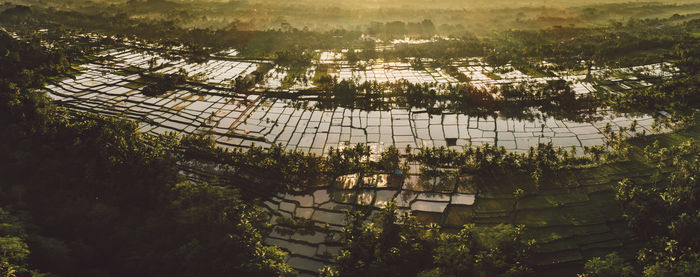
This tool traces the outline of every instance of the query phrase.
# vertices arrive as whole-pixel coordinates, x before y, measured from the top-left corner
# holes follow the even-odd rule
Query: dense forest
[[[59,275],[85,276],[168,275],[192,276],[201,274],[219,276],[243,274],[278,276],[288,274],[292,270],[283,262],[284,255],[278,248],[261,245],[261,237],[268,226],[266,215],[254,206],[243,201],[236,188],[188,182],[179,176],[176,164],[178,157],[171,149],[179,148],[179,138],[149,137],[137,132],[135,123],[93,115],[70,114],[52,104],[35,86],[69,73],[73,57],[64,50],[49,53],[36,45],[16,41],[3,32],[2,45],[9,53],[2,59],[3,70],[2,89],[2,129],[7,135],[2,136],[2,205],[2,276]]]

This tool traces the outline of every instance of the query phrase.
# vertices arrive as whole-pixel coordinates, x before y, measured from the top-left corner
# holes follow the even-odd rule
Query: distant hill
[[[7,23],[22,23],[27,20],[32,13],[32,9],[30,7],[22,5],[15,5],[15,6],[7,9],[1,12],[0,13],[0,21]]]

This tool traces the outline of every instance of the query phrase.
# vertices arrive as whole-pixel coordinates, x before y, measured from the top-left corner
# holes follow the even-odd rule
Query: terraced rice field
[[[508,186],[476,192],[468,178],[462,177],[444,181],[422,180],[413,172],[402,182],[395,180],[393,175],[381,175],[365,176],[350,175],[339,178],[337,184],[305,194],[280,194],[264,202],[265,207],[273,214],[274,230],[266,240],[268,244],[278,245],[290,253],[289,263],[304,276],[314,276],[323,265],[329,263],[338,253],[342,244],[341,234],[346,212],[359,209],[371,215],[392,199],[396,201],[401,211],[410,212],[420,221],[426,223],[437,223],[446,230],[457,230],[465,223],[473,223],[484,226],[506,223],[527,226],[525,237],[535,239],[534,258],[543,271],[553,276],[562,271],[570,275],[571,266],[626,246],[640,243],[631,236],[614,197],[614,187],[623,176],[640,181],[650,178],[653,171],[644,165],[624,162],[565,172],[557,185],[541,188],[537,193],[516,199]],[[285,224],[290,218],[308,223],[302,228],[292,228]],[[523,180],[501,180],[495,177],[494,182],[522,184]]]
[[[346,211],[357,209],[362,209],[372,213],[383,207],[394,198],[401,210],[416,213],[424,212],[435,214],[442,214],[449,207],[457,209],[470,207],[474,204],[475,194],[471,193],[461,193],[457,191],[431,192],[421,188],[420,183],[409,180],[403,184],[390,181],[390,175],[379,175],[362,177],[352,175],[341,177],[341,187],[333,186],[302,195],[282,194],[265,202],[265,206],[274,214],[273,222],[277,223],[273,233],[266,239],[267,243],[277,245],[290,252],[289,263],[296,269],[304,273],[313,274],[339,252],[341,243],[340,239],[343,226],[345,225]],[[312,227],[302,230],[291,229],[282,224],[284,218],[292,218],[312,221]]]
[[[653,115],[635,115],[601,114],[601,119],[593,122],[578,122],[549,118],[528,120],[508,118],[482,118],[452,113],[430,114],[423,110],[394,109],[387,111],[371,111],[342,108],[328,109],[299,108],[295,101],[271,97],[266,91],[280,90],[284,69],[277,67],[250,94],[233,94],[227,89],[232,79],[250,74],[267,61],[241,60],[230,57],[197,64],[163,58],[156,53],[120,49],[104,53],[113,57],[113,62],[88,64],[77,78],[60,81],[45,88],[56,102],[74,111],[90,111],[113,116],[123,116],[139,122],[140,131],[157,134],[173,132],[210,134],[222,147],[241,148],[282,144],[288,149],[319,154],[327,153],[331,149],[362,143],[370,145],[376,155],[390,145],[420,147],[444,146],[457,150],[485,144],[502,146],[511,151],[525,151],[539,143],[551,143],[562,147],[603,145],[602,127],[609,124],[615,129],[637,123],[637,132],[652,133]],[[627,242],[620,218],[601,222],[596,214],[606,213],[612,204],[611,184],[620,169],[611,168],[608,174],[580,172],[584,178],[573,179],[570,188],[545,191],[533,198],[525,197],[518,202],[517,212],[513,212],[515,203],[511,192],[487,192],[477,195],[466,178],[436,181],[419,179],[417,165],[413,165],[406,180],[397,180],[391,175],[362,176],[356,175],[345,176],[335,185],[306,194],[280,194],[263,203],[273,215],[274,232],[265,240],[290,252],[289,263],[302,273],[312,275],[339,252],[340,233],[345,222],[345,211],[353,209],[375,211],[394,198],[403,211],[409,211],[425,222],[437,222],[448,228],[457,228],[467,222],[486,224],[509,222],[533,226],[531,234],[546,250],[538,253],[543,264],[577,262],[596,253]],[[456,79],[439,69],[413,70],[408,63],[377,63],[371,67],[357,70],[335,60],[339,55],[324,53],[319,63],[339,67],[336,77],[384,82],[404,79],[414,82],[456,83]],[[198,75],[201,81],[156,97],[145,96],[139,91],[145,84],[136,73],[129,73],[128,68],[147,68],[155,66],[158,72],[169,74],[185,68],[190,75]],[[522,82],[541,82],[552,78],[533,78],[516,71],[499,75],[499,80],[488,78],[493,70],[478,59],[459,64],[458,70],[471,78],[473,84],[486,86]],[[574,82],[574,90],[579,94],[649,85],[637,79],[612,79],[606,84],[585,83],[581,74],[563,77]],[[643,67],[617,70],[618,75],[641,71],[663,77],[667,74],[658,64]],[[294,229],[285,224],[289,219],[306,220],[309,224],[307,230]],[[308,84],[297,84],[290,90],[307,88]],[[316,67],[311,67],[306,74],[312,76]],[[602,70],[592,74],[605,74]]]
[[[361,143],[376,144],[379,150],[389,145],[418,147],[447,146],[458,150],[487,143],[504,147],[513,151],[524,151],[540,143],[552,142],[555,146],[576,147],[599,145],[603,143],[602,127],[610,123],[615,130],[617,126],[627,127],[636,119],[640,132],[650,133],[653,120],[651,115],[634,116],[610,114],[595,122],[575,122],[550,118],[527,120],[508,118],[482,118],[452,113],[430,114],[423,110],[394,109],[390,111],[370,111],[342,108],[329,110],[296,108],[295,101],[269,97],[264,93],[265,89],[279,89],[275,86],[258,88],[258,92],[251,94],[233,94],[225,88],[236,76],[245,76],[256,69],[263,61],[212,60],[202,65],[162,59],[156,54],[123,50],[107,53],[117,60],[112,64],[87,64],[82,74],[75,79],[68,79],[46,87],[53,99],[70,109],[95,112],[134,119],[141,124],[141,131],[160,134],[169,131],[211,134],[221,146],[232,147],[268,146],[272,144],[282,144],[289,149],[322,154],[340,145]],[[149,97],[139,93],[144,84],[137,74],[126,74],[120,70],[131,67],[148,68],[149,61],[154,58],[158,65],[166,64],[156,72],[171,73],[183,68],[193,75],[203,76],[201,84],[187,86],[158,97]],[[438,81],[451,82],[455,81],[443,75],[434,76],[428,71],[397,69],[402,75],[391,77],[370,76],[379,81],[407,78],[414,81],[423,81],[423,76]],[[593,85],[578,82],[574,89],[586,94]],[[479,72],[484,67],[470,66],[468,72]],[[419,77],[407,77],[412,74],[422,75]],[[494,82],[501,83],[506,79],[502,79]],[[310,107],[314,101],[307,101]],[[545,79],[531,78],[536,81]]]

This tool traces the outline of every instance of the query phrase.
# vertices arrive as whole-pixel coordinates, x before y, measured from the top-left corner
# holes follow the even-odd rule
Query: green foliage
[[[669,236],[680,241],[681,245],[688,245],[694,248],[700,247],[700,241],[693,236],[686,236],[693,228],[698,207],[697,200],[700,192],[697,188],[697,180],[700,169],[700,160],[697,155],[697,148],[690,140],[679,145],[666,148],[659,147],[658,142],[646,147],[644,153],[651,163],[661,170],[671,169],[670,173],[666,174],[661,171],[659,176],[650,184],[641,184],[628,179],[622,180],[618,188],[617,199],[622,202],[625,209],[625,216],[630,226],[638,233],[648,238]]]
[[[628,277],[635,276],[634,272],[634,268],[617,254],[613,252],[603,257],[596,257],[586,262],[584,269],[586,273],[582,274],[579,274],[579,277]]]
[[[229,188],[186,182],[175,185],[176,197],[172,202],[171,207],[176,224],[157,226],[165,235],[159,238],[153,245],[164,248],[166,254],[163,258],[169,268],[160,269],[173,275],[193,276],[202,274],[210,276],[250,275],[269,276],[282,276],[291,274],[291,268],[283,262],[287,255],[276,247],[261,245],[262,233],[269,228],[268,216],[260,210],[243,202],[235,191]],[[146,267],[152,266],[152,261],[147,261]]]
[[[326,159],[327,169],[333,178],[342,175],[350,173],[367,172],[370,168],[369,160],[370,150],[369,146],[362,144],[357,144],[357,145],[340,149],[331,149],[328,154]]]
[[[394,172],[400,169],[401,156],[398,149],[393,145],[392,145],[381,153],[381,157],[379,162],[381,168],[387,172]]]
[[[651,51],[660,49],[662,53],[672,54],[670,50],[679,45],[685,45],[689,42],[698,40],[687,36],[687,31],[686,27],[695,23],[677,24],[666,24],[673,19],[662,20],[658,19],[631,19],[625,23],[616,22],[607,26],[599,28],[587,28],[570,26],[566,27],[557,27],[540,30],[512,30],[506,31],[492,39],[491,45],[496,50],[487,55],[487,61],[495,65],[500,65],[511,61],[515,65],[530,64],[534,61],[550,61],[562,68],[575,69],[590,69],[592,65],[601,66],[624,66],[638,64],[646,64],[663,61],[665,55],[656,52],[649,56],[644,55],[644,51]]]
[[[60,275],[81,276],[129,276],[140,275],[163,276],[227,276],[236,275],[283,276],[293,273],[280,249],[262,245],[262,236],[269,231],[269,216],[242,200],[240,194],[232,188],[183,181],[177,166],[182,141],[173,136],[151,137],[137,132],[137,123],[92,114],[68,113],[52,105],[42,93],[31,89],[36,83],[17,83],[23,79],[21,75],[4,76],[1,82],[4,87],[0,95],[0,131],[8,133],[0,138],[1,163],[0,205],[15,213],[25,215],[19,221],[0,209],[0,269],[5,276],[37,275],[27,265]],[[24,65],[30,70],[54,66],[50,60],[44,63]],[[19,61],[37,54],[18,51]],[[32,226],[26,233],[21,225]],[[40,81],[53,75],[41,75]]]
[[[642,275],[646,277],[677,276],[696,276],[700,274],[700,256],[696,249],[690,249],[680,246],[678,242],[673,240],[669,240],[659,244],[654,247],[641,250],[638,256],[638,263],[643,266]]]
[[[486,43],[472,34],[466,34],[455,38],[434,40],[426,43],[414,44],[397,44],[394,49],[382,51],[380,54],[385,60],[414,57],[436,59],[454,59],[458,58],[483,56]]]
[[[337,260],[338,264],[331,269],[341,276],[359,276],[363,275],[374,276],[407,276],[414,275],[424,268],[430,265],[429,253],[426,248],[425,242],[420,233],[420,229],[414,219],[405,215],[401,216],[397,215],[396,203],[390,202],[377,216],[372,219],[372,223],[364,224],[364,214],[357,212],[353,212],[348,215],[347,226],[344,230],[345,244]]]
[[[696,108],[700,105],[700,75],[696,74],[677,78],[646,88],[626,90],[608,100],[609,105],[617,110],[625,112],[638,112],[651,113],[661,111],[665,111],[671,113],[669,119],[674,122],[665,125],[671,127],[675,127],[686,128],[689,123],[694,122],[693,118],[696,112]]]
[[[275,64],[285,67],[289,67],[304,68],[308,66],[312,57],[312,55],[300,48],[296,47],[296,48],[287,49],[275,52]]]
[[[2,82],[0,86],[3,90],[7,89],[7,81],[12,79],[15,84],[20,84],[26,87],[35,87],[42,86],[47,82],[49,77],[61,74],[65,74],[71,67],[69,60],[69,55],[82,52],[89,52],[89,50],[100,42],[88,42],[77,40],[72,45],[62,45],[50,52],[44,50],[38,37],[33,36],[24,41],[20,41],[15,39],[8,33],[4,29],[0,29],[0,65],[0,78],[2,78]]]
[[[697,74],[700,67],[700,47],[697,42],[691,40],[691,41],[682,43],[675,46],[675,55],[680,59],[676,64],[683,72],[687,72],[691,75]],[[690,26],[696,26],[700,25],[700,20],[695,19],[687,24]]]
[[[17,218],[4,209],[0,208],[0,276],[6,277],[23,276],[44,276],[36,270],[31,270],[29,264],[29,258],[30,250],[27,241],[28,235],[22,222]]]
[[[444,276],[522,276],[532,271],[527,260],[531,252],[533,241],[527,241],[522,238],[523,226],[499,225],[492,227],[476,227],[472,225],[466,225],[456,234],[445,233],[440,234],[434,254],[434,262]]]
[[[369,110],[385,110],[396,107],[425,109],[431,113],[457,112],[473,116],[484,117],[502,115],[513,118],[531,119],[535,117],[532,110],[540,110],[555,118],[563,118],[580,121],[592,118],[596,115],[596,108],[604,103],[593,96],[576,96],[569,83],[561,79],[551,80],[544,83],[523,83],[517,86],[505,85],[501,87],[479,87],[469,84],[437,84],[431,83],[415,84],[402,79],[392,83],[362,82],[351,80],[339,80],[328,75],[321,75],[315,79],[316,89],[304,91],[310,94],[317,94],[319,102],[318,107],[330,109],[336,107],[357,108]],[[412,64],[423,65],[417,59]]]
[[[558,178],[558,174],[564,169],[589,166],[601,162],[596,155],[579,156],[573,155],[574,151],[568,151],[549,144],[540,144],[536,147],[531,147],[527,153],[515,153],[506,151],[505,148],[488,145],[470,148],[462,152],[448,149],[444,147],[423,148],[416,153],[407,155],[407,160],[421,164],[421,173],[428,177],[441,176],[445,169],[457,169],[450,174],[474,176],[473,181],[482,191],[492,185],[493,179],[502,176],[518,176],[529,177],[537,186],[550,184]]]
[[[261,242],[268,220],[266,215],[241,201],[239,194],[229,188],[179,182],[174,156],[167,153],[163,141],[146,139],[136,132],[135,124],[103,118],[83,118],[64,126],[55,123],[58,133],[49,132],[23,139],[25,147],[15,147],[3,161],[8,167],[1,172],[2,177],[12,182],[0,188],[5,194],[3,204],[26,203],[28,212],[41,235],[64,241],[69,259],[63,264],[54,264],[54,257],[45,253],[35,262],[38,267],[52,272],[88,275],[90,271],[105,274],[131,275],[141,271],[154,275],[190,276],[208,272],[207,275],[252,274],[275,276],[287,274],[292,270],[284,263],[284,255],[279,249],[262,246]],[[40,142],[48,147],[34,150],[33,144]],[[95,266],[77,266],[85,261]]]
[[[699,201],[700,197],[697,180],[700,169],[700,159],[697,148],[693,142],[689,141],[669,147],[661,147],[657,141],[644,149],[644,155],[649,163],[657,168],[654,178],[642,182],[624,179],[618,185],[616,197],[623,209],[623,215],[630,229],[645,242],[643,249],[639,250],[636,263],[638,269],[634,270],[616,255],[610,254],[603,259],[597,258],[590,260],[586,265],[586,272],[583,276],[692,276],[700,274],[700,263],[698,262],[700,242],[696,234],[700,224]]]
[[[436,225],[426,226],[421,225],[411,216],[407,214],[399,215],[395,201],[390,203],[367,222],[361,212],[349,213],[347,226],[344,230],[345,242],[344,248],[337,260],[337,265],[325,268],[323,272],[326,276],[429,276],[436,274],[442,276],[520,276],[531,271],[528,260],[533,242],[522,239],[522,228],[508,225],[500,225],[493,227],[476,227],[468,224],[456,234],[441,232]]]
[[[142,89],[142,93],[147,96],[151,97],[158,96],[167,92],[175,90],[179,86],[185,83],[188,77],[187,72],[182,69],[177,73],[166,74],[156,73],[146,75],[142,75],[142,78],[150,82],[147,86]]]

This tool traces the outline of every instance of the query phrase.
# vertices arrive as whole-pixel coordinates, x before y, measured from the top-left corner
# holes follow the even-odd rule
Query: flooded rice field
[[[345,226],[346,212],[357,208],[372,214],[392,200],[396,201],[400,211],[431,217],[438,223],[452,225],[469,214],[475,201],[475,194],[471,191],[460,191],[454,182],[442,188],[444,192],[422,191],[424,184],[417,178],[405,181],[403,187],[392,187],[389,175],[377,175],[361,178],[362,185],[372,188],[354,188],[358,181],[358,175],[343,176],[343,189],[333,188],[321,189],[308,194],[299,195],[281,194],[265,202],[266,208],[274,215],[272,220],[274,227],[273,232],[266,238],[265,243],[279,246],[290,253],[289,264],[302,273],[312,275],[339,253],[342,228]],[[292,221],[312,222],[302,228],[289,228],[287,222]]]
[[[306,108],[300,106],[298,100],[277,98],[264,92],[281,90],[285,69],[263,61],[237,59],[233,56],[213,59],[205,63],[189,63],[184,60],[166,59],[155,53],[122,49],[105,52],[112,62],[85,64],[80,75],[49,85],[45,88],[55,101],[68,109],[129,118],[138,122],[141,131],[154,134],[169,132],[210,134],[220,146],[234,148],[280,144],[288,149],[318,154],[325,154],[331,149],[362,143],[369,144],[375,155],[392,144],[399,148],[443,146],[456,150],[487,144],[501,146],[510,151],[524,152],[540,143],[548,143],[565,148],[604,145],[603,130],[608,123],[615,131],[619,127],[628,127],[636,121],[636,133],[652,133],[653,115],[601,114],[598,120],[587,122],[578,122],[547,117],[524,119],[496,117],[478,117],[457,113],[432,114],[420,109],[397,109],[374,111],[347,108],[315,109],[313,101],[304,101]],[[465,180],[421,180],[415,167],[398,183],[393,175],[345,176],[339,180],[340,187],[327,187],[302,195],[281,194],[266,200],[263,205],[273,214],[273,232],[265,239],[266,243],[279,246],[290,253],[289,263],[303,274],[313,275],[340,251],[340,235],[348,210],[359,209],[374,213],[393,198],[401,209],[445,225],[459,225],[471,210],[478,197]],[[317,64],[334,66],[329,74],[339,78],[366,81],[393,82],[403,79],[415,83],[456,83],[457,79],[438,68],[414,69],[409,63],[375,61],[372,65],[361,68],[352,67],[341,61],[339,53],[323,52]],[[507,83],[528,82],[542,82],[556,77],[533,78],[515,70],[500,74],[478,59],[462,61],[456,68],[478,86],[495,86]],[[162,73],[173,73],[184,69],[199,80],[156,97],[145,96],[140,90],[146,85],[139,75],[128,68],[147,69]],[[584,75],[559,76],[571,82],[573,90],[579,95],[603,90],[609,92],[649,85],[633,77],[628,78],[610,77],[607,85],[584,82]],[[231,80],[249,75],[263,65],[272,68],[251,92],[237,95],[230,90]],[[664,71],[661,64],[615,70],[614,76],[638,72],[663,77],[670,73]],[[298,83],[286,89],[291,91],[312,87],[309,83]],[[307,69],[306,76],[311,78],[318,67],[314,65]],[[594,70],[593,75],[608,76],[610,72]]]
[[[275,81],[262,82],[254,94],[235,94],[226,89],[231,80],[252,73],[263,61],[214,60],[198,64],[163,59],[152,53],[139,53],[128,50],[109,52],[116,62],[109,64],[86,64],[81,75],[46,87],[51,97],[59,103],[73,110],[98,112],[103,114],[126,117],[139,122],[141,131],[158,134],[171,131],[212,135],[219,145],[226,147],[268,146],[272,144],[283,144],[287,149],[322,154],[341,145],[364,143],[377,145],[381,148],[395,145],[400,148],[410,145],[414,147],[446,146],[457,150],[485,144],[497,145],[513,151],[524,151],[540,143],[552,142],[555,146],[570,147],[583,147],[603,144],[602,127],[609,123],[615,131],[618,126],[627,127],[637,120],[639,132],[651,132],[653,120],[651,115],[632,116],[615,114],[601,115],[600,119],[592,122],[578,122],[548,118],[523,119],[495,117],[478,117],[455,113],[430,114],[420,109],[396,109],[385,111],[372,111],[345,108],[321,109],[300,107],[298,101],[265,96],[264,88],[277,89]],[[185,68],[190,75],[201,76],[201,85],[190,85],[156,97],[145,96],[139,91],[143,87],[138,74],[126,74],[119,69],[132,67],[147,68],[154,63],[161,66],[156,72],[170,73]],[[417,71],[393,64],[382,69],[384,73],[397,71],[393,77],[382,76],[374,71],[353,72],[378,81],[391,81],[402,79],[415,81],[454,82],[453,78],[429,70]],[[480,66],[461,67],[472,74],[473,82],[483,82],[487,75],[477,78],[477,73],[489,68]],[[572,88],[579,93],[587,93],[595,89],[593,84],[575,83]],[[512,78],[519,80],[525,77],[511,71]],[[629,80],[619,80],[618,86],[628,86]],[[313,101],[305,101],[306,106],[313,107]],[[345,78],[346,71],[340,71],[340,76]],[[496,84],[504,80],[490,80]]]

